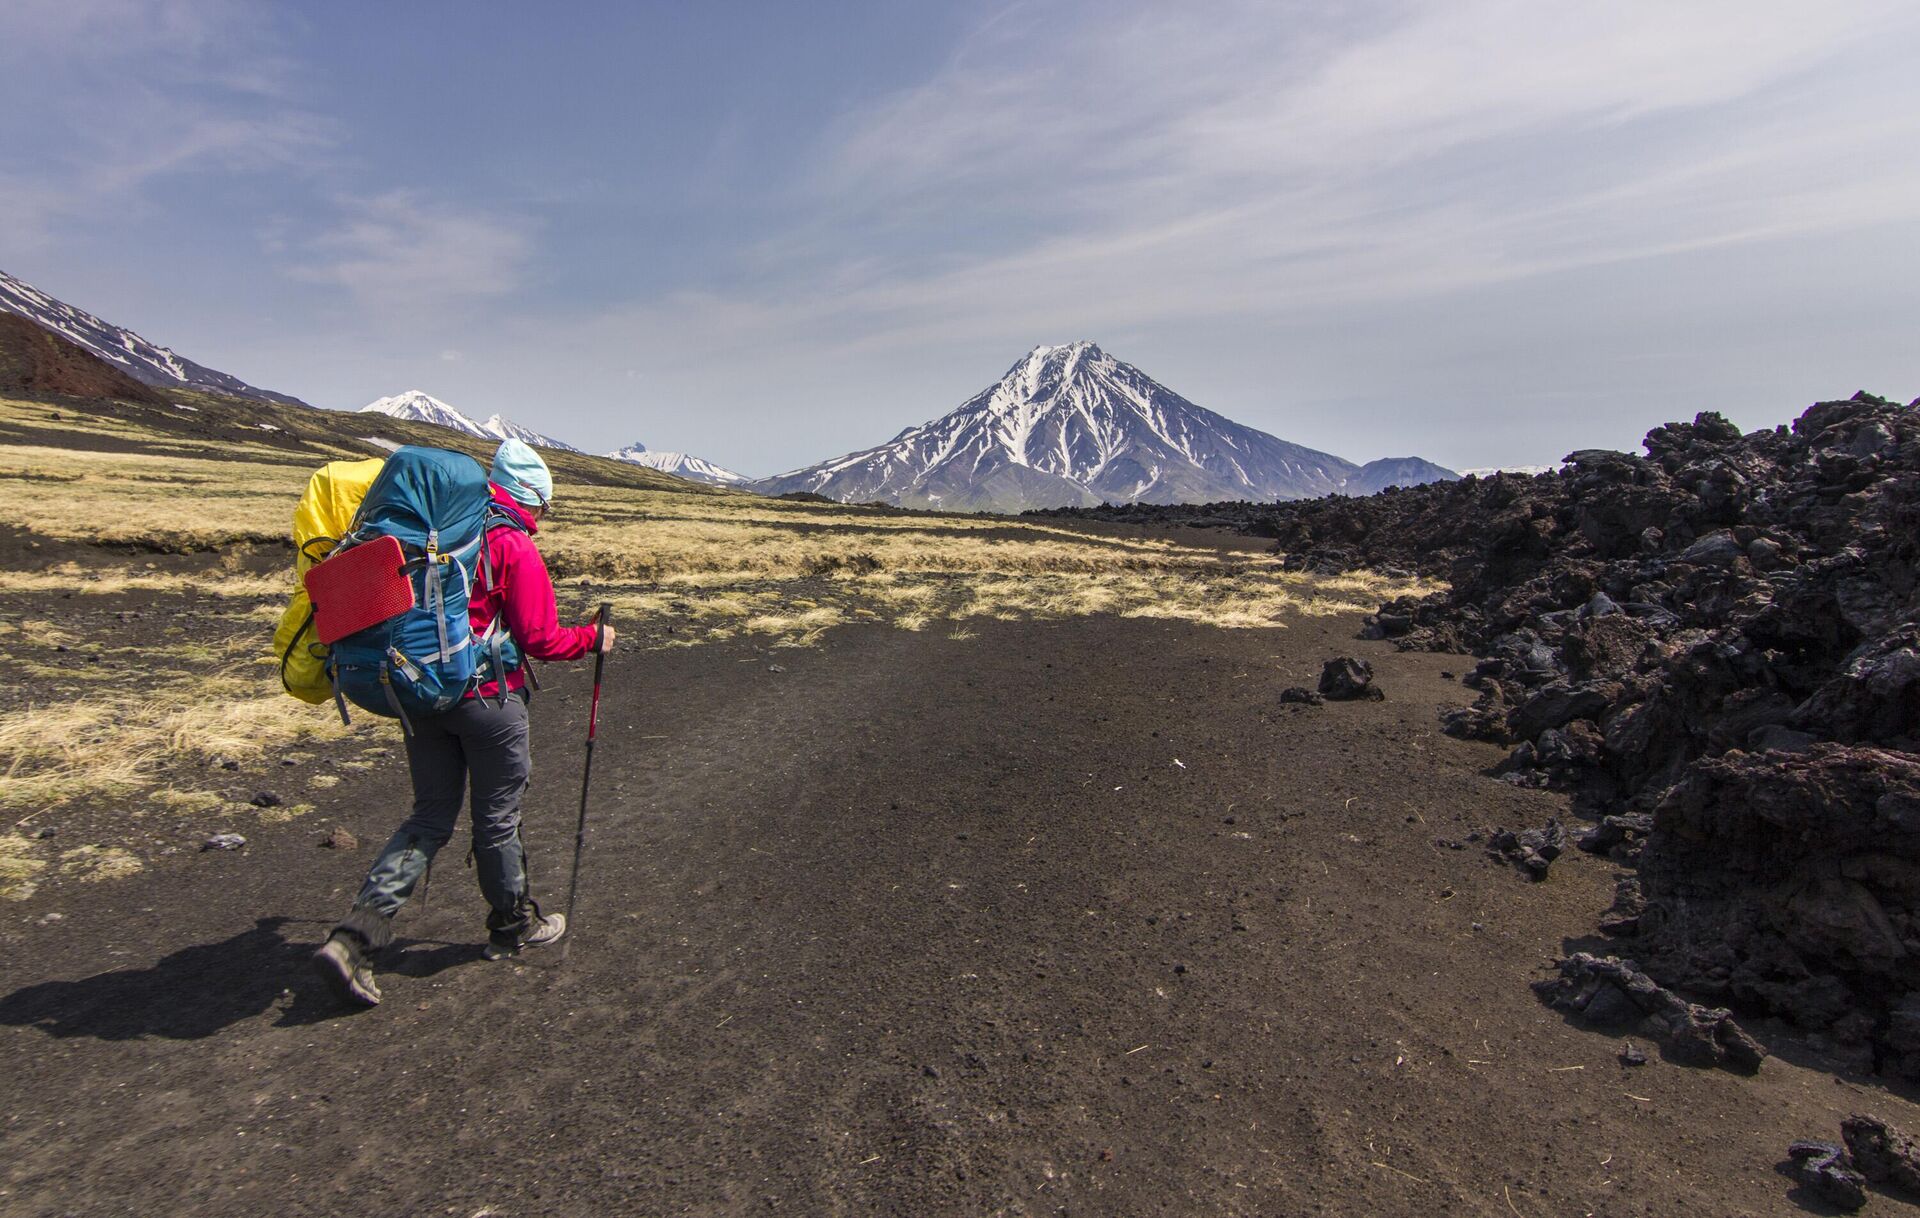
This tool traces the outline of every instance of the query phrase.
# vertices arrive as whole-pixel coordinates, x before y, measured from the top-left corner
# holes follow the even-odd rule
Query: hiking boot
[[[315,970],[344,1005],[372,1006],[380,1004],[381,995],[358,937],[348,933],[334,933],[311,957]]]
[[[488,960],[498,960],[515,956],[525,948],[545,946],[559,941],[566,932],[565,914],[538,915],[524,925],[520,933],[494,931],[483,953]]]

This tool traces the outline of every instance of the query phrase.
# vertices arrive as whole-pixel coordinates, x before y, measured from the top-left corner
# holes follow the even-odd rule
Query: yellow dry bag
[[[273,645],[285,691],[306,702],[320,704],[332,698],[332,688],[325,672],[326,648],[314,639],[311,628],[313,613],[303,579],[307,569],[327,556],[350,527],[364,496],[384,465],[383,457],[363,460],[330,462],[314,474],[294,511],[292,535],[296,548],[296,587],[275,633]]]

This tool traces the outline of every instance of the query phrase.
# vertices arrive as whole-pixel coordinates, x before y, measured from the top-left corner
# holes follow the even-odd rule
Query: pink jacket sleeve
[[[554,589],[544,560],[530,538],[511,529],[499,529],[490,536],[501,541],[495,556],[501,567],[497,577],[503,596],[502,612],[510,634],[523,651],[532,658],[549,661],[573,660],[589,653],[595,644],[596,630],[594,626],[563,626],[559,623]]]

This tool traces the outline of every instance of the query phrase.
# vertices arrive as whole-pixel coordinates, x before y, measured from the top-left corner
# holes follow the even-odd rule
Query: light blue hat
[[[522,440],[510,438],[500,444],[495,456],[489,477],[492,482],[504,489],[519,503],[528,507],[546,507],[552,498],[553,486],[551,474],[543,458]]]

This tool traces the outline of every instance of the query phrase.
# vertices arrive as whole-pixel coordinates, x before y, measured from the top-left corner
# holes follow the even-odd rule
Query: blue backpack
[[[495,527],[525,528],[520,521],[493,502],[486,471],[474,458],[454,451],[407,445],[395,451],[367,491],[350,530],[329,558],[385,536],[398,541],[404,560],[402,570],[412,585],[412,608],[332,642],[326,666],[340,715],[347,722],[346,700],[374,714],[398,718],[410,732],[409,715],[443,712],[463,700],[487,674],[496,680],[504,702],[507,673],[520,667],[523,658],[499,618],[477,639],[471,631],[468,608],[477,572],[491,588],[495,584],[485,536]]]

